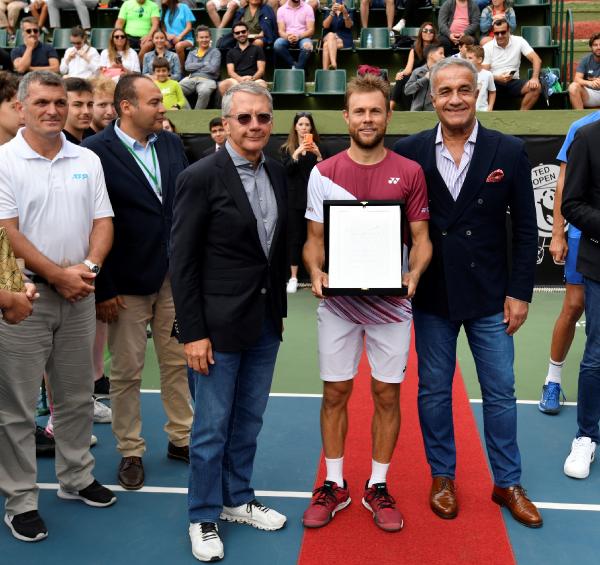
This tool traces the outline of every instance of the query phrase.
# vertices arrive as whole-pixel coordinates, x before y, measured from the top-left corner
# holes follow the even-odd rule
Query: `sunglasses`
[[[115,35],[114,34],[113,39],[126,39],[126,36],[124,35]]]
[[[422,33],[434,33],[434,29],[432,28],[423,28]]]
[[[138,10],[138,16],[139,18],[143,17],[144,13],[144,8],[142,7],[141,6]]]
[[[242,125],[249,125],[252,121],[254,116],[259,125],[266,125],[272,122],[273,116],[269,113],[260,113],[256,114],[244,113],[240,113],[235,115],[227,115],[228,118],[233,118],[237,121]]]
[[[239,35],[243,35],[248,33],[248,31],[244,29],[244,30],[237,31],[233,31],[233,34],[234,36]]]
[[[25,29],[24,32],[25,33],[29,35],[34,34],[39,34],[40,30],[36,28],[31,28],[29,29]]]
[[[302,112],[297,112],[295,116],[298,118],[305,117],[311,117],[313,113],[305,111],[300,111]]]
[[[509,32],[506,30],[504,31],[496,31],[494,32],[494,36],[498,37],[499,36],[503,36],[507,34]]]

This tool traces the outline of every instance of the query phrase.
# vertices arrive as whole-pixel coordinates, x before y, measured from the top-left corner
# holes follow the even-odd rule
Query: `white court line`
[[[297,393],[270,393],[269,396],[272,397],[279,397],[300,398],[322,398],[322,394]],[[141,389],[141,392],[144,393],[156,394],[160,393],[160,390],[150,389]]]
[[[537,405],[539,402],[539,400],[516,400],[517,404],[532,405]],[[476,404],[480,404],[482,403],[482,399],[470,399],[469,402],[472,403]],[[569,406],[577,406],[577,402],[563,402],[562,405]]]
[[[166,494],[188,494],[188,488],[172,487],[167,487],[145,486],[140,489],[133,491],[126,490],[119,485],[103,485],[115,492],[157,493]],[[312,496],[312,492],[293,491],[263,491],[257,490],[255,493],[257,497],[301,498],[305,498],[310,499]],[[58,490],[59,486],[58,483],[38,483],[38,487],[43,490]]]
[[[600,512],[600,504],[579,504],[563,503],[541,502],[535,501],[534,504],[540,509],[578,511],[585,511]],[[105,485],[106,487],[115,492],[153,493],[168,494],[187,494],[188,488],[144,486],[140,489],[133,491],[128,491],[119,485]],[[257,490],[255,492],[257,497],[269,498],[270,497],[311,499],[312,492],[294,491],[265,491]],[[38,483],[39,488],[43,490],[58,490],[59,486],[57,483]]]

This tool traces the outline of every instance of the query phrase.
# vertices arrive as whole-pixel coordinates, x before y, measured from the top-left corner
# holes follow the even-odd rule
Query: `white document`
[[[400,288],[402,284],[402,271],[401,212],[400,206],[388,205],[352,206],[334,205],[330,206],[329,225],[329,288],[370,289]]]

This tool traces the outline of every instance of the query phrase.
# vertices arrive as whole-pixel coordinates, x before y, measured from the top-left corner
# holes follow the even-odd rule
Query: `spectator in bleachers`
[[[24,45],[18,46],[12,49],[11,54],[14,68],[17,73],[24,74],[30,71],[39,70],[46,70],[59,73],[59,60],[57,52],[51,45],[40,42],[40,29],[36,19],[32,17],[22,18],[20,26],[23,34]]]
[[[210,30],[207,26],[201,25],[196,28],[196,39],[198,47],[190,51],[185,62],[185,70],[191,74],[180,81],[180,84],[185,95],[188,96],[195,92],[197,93],[197,100],[195,105],[195,109],[203,109],[207,107],[212,94],[217,87],[217,81],[220,73],[221,55],[218,49],[210,46],[211,40]]]
[[[302,252],[307,236],[307,223],[305,217],[307,205],[307,193],[310,174],[316,164],[323,161],[324,157],[319,146],[320,138],[312,114],[308,112],[297,112],[294,117],[286,142],[280,147],[281,159],[286,171],[288,194],[288,260],[290,267],[290,276],[286,289],[287,293],[296,293],[298,285],[298,269],[302,259]]]
[[[17,100],[18,78],[12,73],[4,71],[0,71],[0,146],[14,138],[19,128],[23,125],[18,111],[16,107]]]
[[[100,69],[100,55],[96,49],[88,44],[87,34],[79,25],[71,29],[70,41],[72,46],[66,50],[60,65],[60,72],[66,77],[76,77],[88,79],[97,75]]]
[[[480,21],[480,11],[477,3],[473,0],[448,0],[442,4],[439,12],[438,19],[439,40],[444,45],[446,56],[452,55],[458,51],[458,44],[460,39],[463,34],[475,36],[479,29]]]
[[[477,86],[478,88],[478,96],[476,106],[476,111],[492,111],[496,96],[496,89],[493,76],[489,70],[482,68],[484,56],[484,51],[482,47],[478,45],[473,45],[468,48],[467,53],[467,58],[474,66],[478,72]]]
[[[223,28],[228,26],[229,22],[231,22],[236,12],[241,7],[241,0],[207,0],[206,5],[206,10],[209,17],[216,28]],[[219,15],[218,10],[226,9],[225,13],[222,18]]]
[[[91,28],[89,10],[95,8],[98,3],[98,0],[46,0],[48,10],[50,25],[52,29],[61,28],[60,9],[76,9],[81,25],[88,32]]]
[[[177,81],[181,80],[182,76],[180,60],[177,54],[167,49],[167,35],[163,30],[159,29],[153,33],[152,38],[154,49],[145,54],[143,60],[142,73],[146,75],[153,75],[153,61],[158,57],[166,59],[169,64],[169,71],[172,79]]]
[[[116,117],[116,112],[114,106],[114,97],[115,85],[114,81],[100,76],[92,81],[94,106],[91,127],[97,133],[107,127]],[[104,374],[100,373],[97,377],[97,379],[101,378]],[[97,365],[104,365],[103,361]]]
[[[394,0],[360,0],[361,27],[368,27],[368,23],[370,8],[385,8],[387,25],[387,29],[391,30],[393,26],[395,10],[395,4]]]
[[[0,29],[4,29],[7,31],[10,40],[14,40],[14,36],[16,27],[16,23],[21,10],[21,9],[27,5],[26,2],[5,0],[0,0]]]
[[[278,36],[274,44],[277,65],[277,58],[282,61],[290,68],[304,69],[313,50],[312,38],[315,28],[315,16],[311,7],[306,3],[299,0],[287,0],[286,4],[280,7],[277,12]],[[299,48],[298,61],[294,60],[290,52],[290,48]]]
[[[272,46],[278,35],[276,17],[273,9],[266,0],[248,0],[248,5],[238,10],[234,16],[233,25],[240,21],[244,21],[248,26],[249,38],[252,43],[260,47]]]
[[[539,78],[541,67],[541,59],[523,37],[511,35],[507,19],[501,18],[493,22],[494,40],[485,44],[484,49],[485,54],[483,67],[491,71],[495,82],[497,93],[497,99],[509,97],[516,98],[522,98],[520,110],[529,110],[536,104],[541,92]],[[522,54],[531,62],[533,68],[531,77],[528,81],[519,78],[520,63]]]
[[[577,67],[574,80],[569,86],[569,95],[572,108],[577,109],[600,107],[600,33],[596,33],[589,38],[589,45],[591,53],[582,58]]]
[[[163,104],[167,110],[177,110],[185,108],[188,106],[187,102],[180,85],[177,81],[170,78],[170,71],[169,62],[164,58],[160,57],[156,57],[153,61],[152,65],[154,82],[161,92]]]
[[[339,1],[335,0],[330,9],[328,15],[324,18],[322,23],[323,31],[322,54],[322,67],[326,70],[330,68],[337,69],[337,50],[343,48],[349,48],[353,47],[353,42],[352,31],[354,10],[348,10],[343,1]]]
[[[239,21],[232,29],[233,35],[237,42],[235,47],[228,50],[226,56],[227,72],[229,77],[219,83],[219,90],[222,95],[235,85],[241,82],[254,82],[267,89],[267,84],[263,78],[266,66],[266,59],[262,48],[250,43],[248,37],[248,27],[243,21]]]
[[[129,43],[133,49],[139,50],[139,60],[140,66],[143,61],[143,56],[153,48],[152,39],[153,33],[159,28],[160,20],[160,7],[152,0],[126,0],[122,5],[115,23],[115,27],[123,30],[127,36]]]
[[[467,58],[467,54],[468,48],[476,44],[474,37],[469,35],[463,34],[459,40],[458,47],[459,51],[452,56],[455,57],[459,57],[466,60]]]
[[[426,7],[431,8],[432,6],[431,0],[405,0],[403,3],[403,8],[398,7],[402,12],[402,16],[396,25],[392,27],[392,30],[399,33],[407,26],[412,27],[416,27],[420,25],[419,7]]]
[[[102,50],[100,64],[103,75],[117,81],[120,76],[128,72],[140,72],[140,65],[138,57],[134,49],[130,47],[129,41],[124,31],[119,28],[112,30],[107,49]]]
[[[403,106],[404,88],[408,80],[414,69],[425,64],[426,60],[424,53],[424,48],[428,45],[438,42],[436,31],[432,22],[426,21],[421,24],[415,42],[408,55],[407,63],[404,69],[398,72],[395,77],[396,83],[392,92],[391,109],[395,110],[396,106]]]
[[[161,19],[161,27],[165,31],[170,50],[174,48],[179,60],[180,68],[184,67],[186,49],[193,47],[193,25],[196,19],[188,5],[177,0],[166,0],[163,4]],[[176,77],[171,68],[171,74],[174,79]],[[175,80],[182,78],[180,77]]]
[[[210,120],[209,125],[209,130],[211,138],[215,145],[211,144],[202,154],[202,158],[210,155],[213,153],[222,149],[227,139],[227,135],[223,123],[223,119],[219,116]]]
[[[479,43],[483,46],[486,43],[493,40],[494,36],[492,27],[493,21],[502,18],[506,19],[512,33],[516,28],[516,18],[514,10],[507,0],[492,0],[492,4],[482,9],[480,20],[480,29],[482,36]]]
[[[412,73],[405,87],[405,95],[413,97],[411,104],[410,111],[433,111],[433,105],[431,97],[430,70],[434,64],[445,58],[444,48],[441,43],[434,43],[425,47],[424,52],[426,60],[426,64],[415,69]]]
[[[68,108],[67,119],[63,131],[67,140],[73,144],[80,145],[84,138],[88,137],[96,133],[91,127],[93,115],[93,92],[91,83],[85,79],[79,78],[68,78],[64,80],[67,93]]]
[[[42,33],[50,33],[46,26],[46,22],[48,18],[48,6],[45,0],[29,0],[29,10],[32,16],[36,18],[41,29]],[[17,3],[21,0],[16,0]]]

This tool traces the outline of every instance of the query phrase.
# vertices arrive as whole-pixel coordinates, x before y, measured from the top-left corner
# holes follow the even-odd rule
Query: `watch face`
[[[91,272],[95,274],[98,274],[100,271],[100,267],[98,265],[94,265],[91,269]]]

